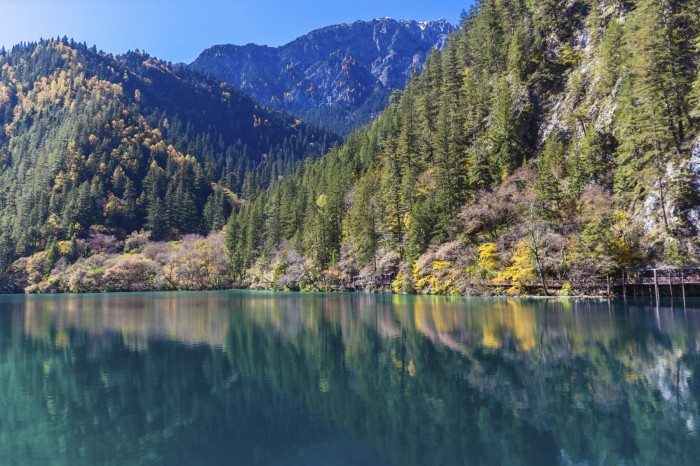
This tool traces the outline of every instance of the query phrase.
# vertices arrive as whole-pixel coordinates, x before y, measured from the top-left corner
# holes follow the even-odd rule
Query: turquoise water
[[[86,464],[444,465],[463,464],[698,464],[700,456],[700,301],[664,302],[658,309],[649,302],[631,302],[522,300],[224,292],[218,293],[0,297],[0,465]]]

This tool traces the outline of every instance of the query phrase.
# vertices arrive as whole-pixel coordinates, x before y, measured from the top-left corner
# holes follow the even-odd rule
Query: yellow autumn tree
[[[498,284],[509,285],[508,294],[517,295],[524,294],[526,290],[526,286],[531,284],[536,280],[535,267],[531,250],[525,241],[520,241],[515,246],[515,250],[511,259],[511,265],[497,273],[494,282]]]
[[[499,266],[498,247],[495,243],[491,242],[485,243],[478,246],[478,256],[477,265],[479,270],[484,278],[492,278],[496,273]]]

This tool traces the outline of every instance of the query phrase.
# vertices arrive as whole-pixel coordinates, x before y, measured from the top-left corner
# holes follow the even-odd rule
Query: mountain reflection
[[[642,302],[567,301],[347,295],[307,295],[241,292],[217,293],[19,297],[0,298],[0,405],[9,407],[0,422],[0,464],[17,463],[272,464],[643,464],[693,464],[700,453],[698,436],[700,305],[667,302],[658,309]]]

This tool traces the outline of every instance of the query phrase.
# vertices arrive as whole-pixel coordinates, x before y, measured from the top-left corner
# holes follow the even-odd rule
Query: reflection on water
[[[237,292],[221,293],[0,297],[0,460],[1,464],[513,464],[696,464],[700,454],[698,403],[700,399],[700,302],[666,303],[659,308],[640,302],[517,300],[351,295],[305,295]]]

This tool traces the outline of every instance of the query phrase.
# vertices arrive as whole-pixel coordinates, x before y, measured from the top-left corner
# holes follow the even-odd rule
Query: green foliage
[[[60,257],[60,250],[56,242],[52,242],[49,246],[46,252],[44,263],[45,272],[50,272]]]
[[[513,86],[505,76],[498,80],[493,92],[492,103],[492,124],[488,131],[488,138],[491,144],[490,158],[492,166],[496,169],[495,180],[502,180],[512,173],[522,160],[523,148],[517,130],[517,113],[513,93]]]
[[[378,180],[376,176],[367,176],[358,181],[356,185],[355,199],[343,222],[344,234],[344,239],[348,245],[350,254],[357,259],[358,264],[362,267],[374,261],[379,247],[380,237],[379,230],[382,211],[377,199],[373,196]]]
[[[121,236],[147,227],[156,239],[166,239],[189,233],[203,233],[221,228],[235,206],[233,193],[243,193],[247,179],[251,196],[291,169],[297,159],[321,155],[335,139],[291,117],[264,110],[241,93],[184,67],[167,64],[138,51],[115,57],[63,38],[18,45],[0,57],[0,229],[15,247],[13,256],[30,254],[45,247],[53,241],[86,236],[94,225]]]
[[[544,218],[550,220],[554,220],[561,217],[564,201],[564,194],[561,185],[561,180],[566,176],[565,167],[565,159],[566,147],[554,137],[552,135],[546,142],[541,152],[538,164],[538,175],[536,187],[538,196],[539,215]]]
[[[560,63],[566,68],[572,68],[578,66],[582,60],[582,56],[580,52],[576,50],[569,46],[565,46],[561,53]]]
[[[600,48],[600,63],[598,71],[601,79],[600,86],[604,89],[610,89],[616,84],[621,75],[623,63],[624,39],[625,37],[623,23],[617,19],[610,20],[603,32]]]
[[[618,192],[635,195],[645,180],[662,177],[665,166],[672,156],[684,153],[683,147],[689,128],[693,123],[690,117],[690,92],[697,67],[692,44],[697,37],[698,30],[683,20],[691,5],[670,0],[640,0],[627,22],[626,40],[624,45],[627,51],[627,65],[631,71],[625,79],[620,107],[618,112],[620,148],[617,157],[617,162],[620,169],[617,174],[616,187]],[[664,224],[668,228],[667,215],[664,211]]]
[[[567,297],[571,296],[573,291],[573,287],[571,283],[569,282],[565,282],[562,287],[558,293],[559,296],[563,297]]]

